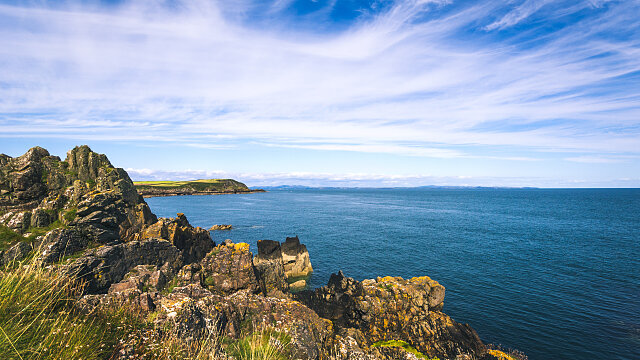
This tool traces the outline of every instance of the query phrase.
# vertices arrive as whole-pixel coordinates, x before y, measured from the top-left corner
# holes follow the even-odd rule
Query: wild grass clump
[[[4,271],[0,271],[0,359],[103,359],[109,356],[112,347],[108,344],[104,324],[97,318],[90,319],[78,312],[74,306],[79,293],[78,286],[53,269],[48,269],[35,259],[24,263],[14,263]]]
[[[146,346],[148,354],[153,354],[154,359],[163,360],[223,360],[230,359],[222,349],[220,339],[217,333],[210,333],[209,336],[196,339],[190,338],[186,338],[174,331],[164,331],[157,341],[153,341]]]
[[[227,351],[235,360],[289,360],[291,339],[288,335],[270,328],[264,328],[255,331],[249,335],[236,341],[227,347]]]

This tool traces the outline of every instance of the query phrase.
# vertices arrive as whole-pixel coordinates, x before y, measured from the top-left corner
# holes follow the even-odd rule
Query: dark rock
[[[211,250],[215,245],[209,234],[206,230],[199,227],[194,228],[189,223],[185,215],[180,212],[174,219],[161,218],[155,223],[145,228],[140,235],[141,239],[150,238],[161,238],[169,241],[180,250],[186,263],[192,263],[197,262],[204,258]]]
[[[160,239],[151,239],[143,241],[135,241],[109,246],[103,246],[96,249],[87,250],[83,256],[68,266],[67,273],[85,283],[85,293],[99,293],[106,292],[112,284],[120,282],[131,269],[138,265],[154,265],[160,267],[172,277],[182,267],[183,263],[181,252],[168,241]]]
[[[271,294],[276,291],[286,293],[289,289],[284,270],[284,266],[279,242],[271,240],[259,240],[257,244],[258,246],[258,255],[253,258],[253,264],[260,288],[263,294]]]
[[[72,255],[86,248],[87,246],[93,238],[92,234],[86,232],[86,230],[78,228],[72,228],[70,229],[55,229],[47,233],[42,241],[42,250],[41,255],[44,262],[47,263],[56,262],[61,260],[66,256]]]
[[[48,212],[43,209],[37,208],[32,211],[30,218],[30,227],[45,227],[49,225],[56,220],[52,213]]]
[[[316,311],[320,316],[331,320],[340,328],[354,328],[360,330],[365,336],[363,346],[367,347],[377,341],[394,339],[405,341],[422,353],[430,357],[451,358],[465,354],[472,358],[477,358],[487,350],[473,329],[465,324],[459,324],[440,311],[445,290],[441,285],[427,277],[414,278],[407,280],[397,277],[387,277],[359,282],[345,276],[340,272],[332,275],[327,286],[313,291],[303,291],[293,296]]]
[[[0,251],[0,267],[5,266],[17,261],[21,261],[28,257],[34,250],[31,243],[22,242],[18,242],[5,251]]]
[[[243,289],[248,289],[253,292],[259,289],[258,282],[254,272],[252,260],[253,256],[247,243],[232,244],[225,243],[218,246],[211,251],[201,262],[204,286],[213,292],[225,295]]]
[[[285,274],[288,279],[291,279],[308,277],[313,271],[310,260],[309,254],[305,245],[300,244],[299,238],[297,236],[293,237],[287,237],[285,242],[281,246]]]

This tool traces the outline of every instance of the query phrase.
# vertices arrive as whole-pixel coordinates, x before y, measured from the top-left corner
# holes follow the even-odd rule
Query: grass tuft
[[[108,357],[112,346],[108,343],[102,323],[98,318],[89,319],[78,312],[74,306],[78,293],[78,288],[57,272],[46,268],[34,259],[28,262],[15,264],[14,271],[0,273],[0,359],[34,359],[102,359]]]

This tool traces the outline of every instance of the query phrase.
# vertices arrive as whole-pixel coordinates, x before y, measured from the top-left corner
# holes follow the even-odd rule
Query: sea
[[[312,288],[324,286],[332,273],[342,270],[345,275],[360,280],[390,275],[407,278],[426,275],[446,286],[444,311],[458,322],[469,323],[485,342],[523,351],[530,360],[557,359],[640,359],[640,189],[534,189],[424,188],[352,189],[288,189],[249,194],[164,197],[146,199],[153,212],[162,217],[173,217],[178,212],[184,212],[192,225],[207,228],[215,224],[231,224],[234,230],[210,232],[218,244],[226,239],[249,243],[255,254],[258,239],[283,240],[296,234],[309,250],[314,272],[310,282]]]

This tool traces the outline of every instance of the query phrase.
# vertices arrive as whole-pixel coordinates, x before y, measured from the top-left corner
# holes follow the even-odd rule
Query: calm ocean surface
[[[276,190],[259,194],[151,198],[146,200],[157,215],[168,217],[184,211],[192,225],[207,228],[214,224],[232,224],[235,230],[211,233],[216,243],[228,238],[236,242],[249,242],[255,253],[257,239],[284,240],[286,236],[298,235],[309,251],[315,272],[311,280],[312,288],[325,285],[331,273],[339,270],[359,280],[387,275],[407,277],[428,275],[446,287],[444,311],[458,321],[472,324],[484,341],[522,350],[533,360],[550,359],[640,359],[640,189],[572,189],[568,190],[512,189],[316,189],[310,190]]]

